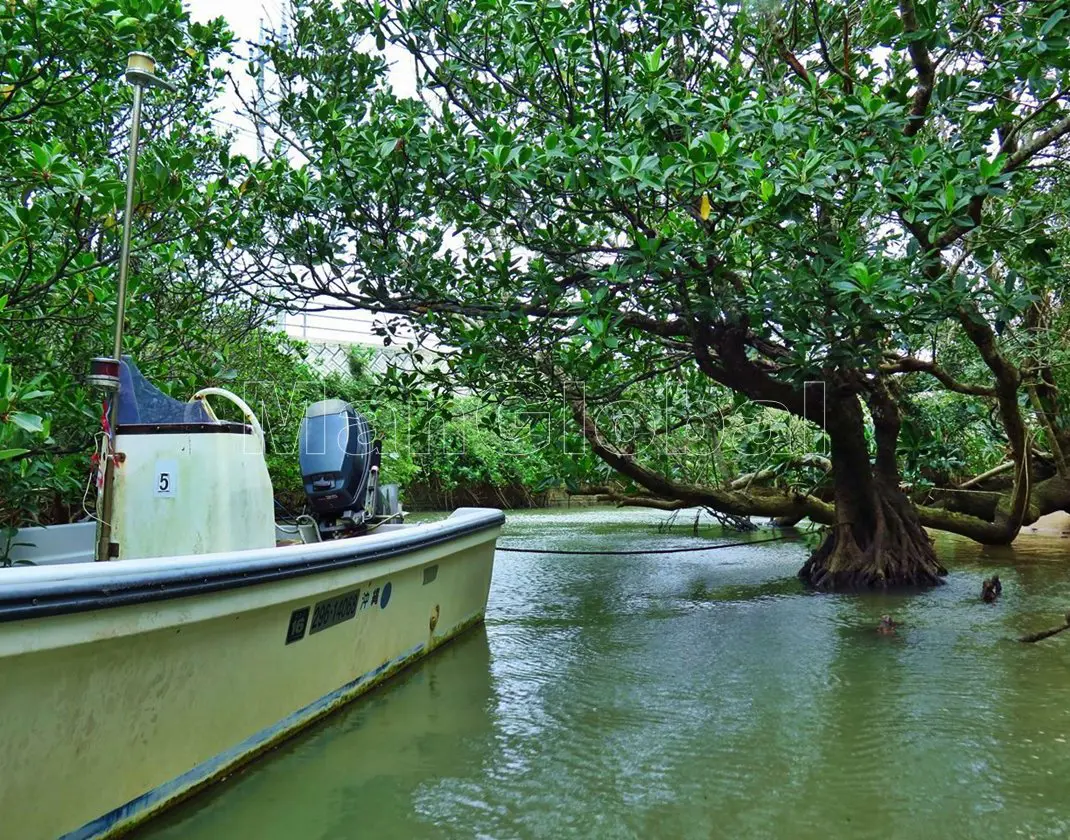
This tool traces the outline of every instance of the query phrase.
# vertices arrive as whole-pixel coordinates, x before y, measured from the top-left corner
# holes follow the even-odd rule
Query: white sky
[[[203,22],[222,15],[227,19],[238,38],[244,40],[255,40],[259,31],[260,19],[266,19],[271,25],[278,24],[281,19],[282,2],[275,0],[189,0],[185,3],[195,21]]]
[[[236,47],[239,55],[248,54],[249,43],[258,41],[262,21],[269,28],[275,28],[281,21],[285,0],[205,0],[186,0],[186,5],[195,21],[204,22],[223,15],[238,40]],[[251,122],[239,113],[237,98],[231,94],[224,97],[222,102],[223,112],[220,116],[221,123],[236,128],[238,132],[234,144],[236,152],[252,156],[256,154],[255,132]],[[249,84],[243,87],[243,96],[251,96],[255,91],[249,79]],[[234,71],[241,71],[241,66],[234,66]]]

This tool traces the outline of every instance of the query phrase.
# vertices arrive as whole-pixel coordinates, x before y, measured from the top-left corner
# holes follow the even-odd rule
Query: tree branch
[[[1022,167],[1047,148],[1070,133],[1070,116],[1066,116],[1054,124],[1046,131],[1038,135],[1030,142],[1020,147],[1017,152],[1009,155],[1003,169],[1005,173],[1013,172]],[[984,195],[979,195],[974,198],[969,207],[970,216],[973,222],[972,226],[953,225],[932,243],[931,249],[938,252],[953,244],[964,235],[981,224],[980,212],[984,201]],[[918,242],[924,246],[924,241],[920,238]]]
[[[811,83],[809,74],[805,68],[791,50],[789,50],[782,36],[778,34],[774,38],[774,42],[779,56],[802,81],[809,87]]]
[[[742,516],[805,516],[816,522],[830,524],[836,520],[834,506],[813,496],[770,492],[749,494],[676,482],[649,469],[605,440],[600,430],[586,411],[586,406],[582,398],[573,394],[566,394],[573,416],[591,447],[609,466],[648,490],[655,496],[680,502],[682,507],[705,506],[724,513]]]
[[[935,82],[935,67],[923,39],[918,35],[920,28],[913,0],[899,0],[900,15],[904,30],[908,38],[908,51],[918,80],[908,121],[903,133],[908,137],[912,137],[918,133],[924,124]]]
[[[785,464],[744,474],[728,483],[728,487],[733,490],[746,490],[752,483],[774,478],[780,473],[782,466],[813,467],[829,473],[832,469],[832,464],[830,460],[822,456],[811,453],[793,459]]]
[[[968,395],[993,398],[997,396],[995,388],[959,382],[934,362],[924,360],[913,357],[898,357],[892,362],[881,367],[881,373],[901,373],[922,372],[930,374],[949,390],[958,393]]]
[[[1032,141],[1021,146],[1016,153],[1009,155],[1003,171],[1008,172],[1014,171],[1030,161],[1035,156],[1063,137],[1070,133],[1070,116],[1066,116],[1052,125],[1049,129],[1034,137]]]
[[[819,11],[817,0],[809,0],[809,5],[818,41],[820,53],[826,66],[843,80],[845,92],[849,94],[853,92],[853,79],[848,71],[849,63],[849,49],[847,39],[848,32],[846,14],[844,20],[844,68],[840,68],[830,56],[827,42],[821,27]]]

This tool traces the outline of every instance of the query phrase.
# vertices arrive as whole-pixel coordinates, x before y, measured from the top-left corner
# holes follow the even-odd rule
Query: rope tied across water
[[[680,547],[675,548],[631,550],[599,551],[548,549],[518,546],[497,546],[495,551],[515,553],[536,553],[552,555],[591,556],[625,556],[659,554],[689,553],[711,551],[719,549],[748,546],[791,539],[794,535],[783,535],[766,539],[745,541],[704,546]]]

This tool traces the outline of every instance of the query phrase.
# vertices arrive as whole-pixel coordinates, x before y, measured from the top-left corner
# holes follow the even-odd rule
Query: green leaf
[[[38,170],[43,171],[47,170],[51,161],[51,156],[45,147],[32,142],[29,143],[34,159],[35,164]]]
[[[1042,26],[1039,31],[1039,37],[1044,39],[1051,31],[1066,15],[1066,9],[1060,8],[1054,12]]]
[[[40,416],[31,414],[24,412],[17,411],[11,413],[9,416],[10,421],[25,431],[32,433],[39,433],[43,431],[43,422]]]
[[[30,450],[17,448],[12,448],[8,449],[4,449],[0,450],[0,461],[10,459],[26,453]]]
[[[663,46],[659,45],[651,53],[646,56],[646,68],[649,73],[654,74],[658,72],[663,67]]]
[[[775,192],[775,185],[770,181],[764,178],[760,183],[760,195],[763,200],[768,202],[773,196]]]
[[[871,274],[868,267],[865,263],[857,262],[850,266],[850,274],[854,277],[857,282],[859,287],[863,289],[871,289],[875,284],[875,279]]]

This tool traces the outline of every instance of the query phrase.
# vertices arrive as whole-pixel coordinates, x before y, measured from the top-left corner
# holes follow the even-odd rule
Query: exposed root
[[[946,570],[938,561],[931,541],[908,502],[897,489],[882,488],[875,494],[874,515],[870,527],[864,528],[855,523],[842,523],[831,528],[825,539],[799,572],[799,577],[814,588],[824,591],[850,591],[899,587],[925,587],[942,583]]]

